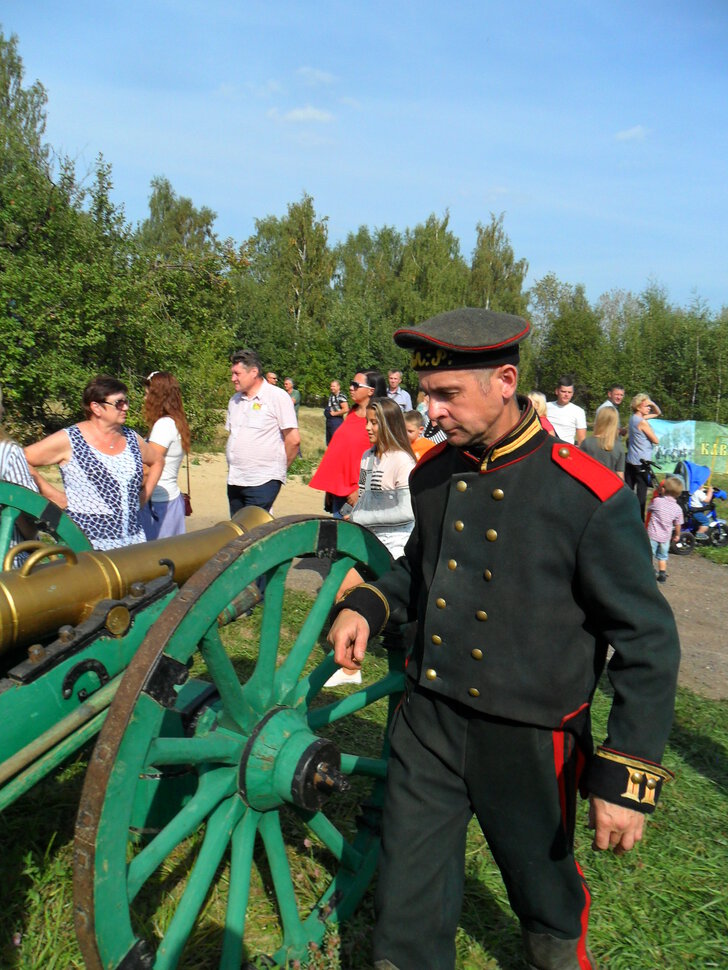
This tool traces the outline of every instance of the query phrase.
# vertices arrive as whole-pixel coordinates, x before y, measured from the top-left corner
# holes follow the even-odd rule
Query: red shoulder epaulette
[[[418,470],[427,462],[437,455],[441,454],[447,445],[446,440],[437,444],[432,448],[428,449],[417,462],[410,474],[414,474]]]
[[[562,442],[553,444],[551,456],[554,462],[572,477],[584,485],[603,502],[609,499],[623,486],[622,480],[613,472],[598,461],[576,447]]]

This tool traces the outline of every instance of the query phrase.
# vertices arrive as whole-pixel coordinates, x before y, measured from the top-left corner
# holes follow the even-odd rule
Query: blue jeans
[[[256,506],[269,512],[280,490],[282,483],[275,479],[258,485],[252,486],[226,485],[231,517],[242,508],[250,506]]]

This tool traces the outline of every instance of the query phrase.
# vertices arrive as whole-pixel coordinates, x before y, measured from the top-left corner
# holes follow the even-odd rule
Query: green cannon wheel
[[[13,532],[19,517],[24,514],[37,528],[41,536],[49,536],[55,543],[66,546],[77,552],[91,549],[91,545],[85,535],[60,508],[37,493],[18,485],[7,482],[0,482],[0,564],[4,563],[13,544]]]
[[[319,642],[341,582],[352,566],[373,578],[390,568],[390,555],[372,534],[350,523],[322,517],[291,517],[263,525],[228,544],[189,580],[152,627],[125,674],[92,756],[79,808],[75,852],[75,926],[87,968],[215,968],[238,970],[248,961],[267,960],[270,966],[289,966],[323,941],[327,925],[348,919],[365,892],[375,869],[387,754],[386,727],[402,692],[404,655],[391,651],[388,659],[369,658],[359,689],[325,690],[324,683],[337,667]],[[151,837],[138,838],[137,807],[149,802],[143,786],[163,773],[186,772],[193,780]],[[251,659],[240,661],[227,639],[240,631],[241,621],[221,626],[243,608],[231,608],[261,575],[266,577],[264,602],[242,626],[260,623]],[[285,582],[295,558],[330,559],[330,568],[313,605]]]

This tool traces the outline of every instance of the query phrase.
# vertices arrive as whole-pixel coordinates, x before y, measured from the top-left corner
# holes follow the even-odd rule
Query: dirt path
[[[703,696],[714,699],[728,699],[728,650],[726,642],[728,627],[728,567],[716,565],[694,554],[687,557],[671,557],[668,567],[669,579],[661,589],[674,611],[680,633],[683,657],[680,674],[680,683]],[[188,529],[194,530],[208,527],[229,517],[226,495],[226,464],[224,455],[203,455],[190,468],[193,515],[188,521]],[[293,480],[283,488],[272,510],[275,517],[297,514],[318,514],[322,512],[322,494],[299,481]],[[320,584],[320,577],[316,570],[307,568],[296,570],[296,584],[315,592]]]

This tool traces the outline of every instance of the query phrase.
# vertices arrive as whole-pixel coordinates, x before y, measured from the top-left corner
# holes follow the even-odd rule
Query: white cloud
[[[646,137],[648,133],[648,129],[641,125],[637,125],[627,129],[617,132],[615,136],[615,140],[620,141],[643,141]]]
[[[334,116],[329,112],[322,109],[315,108],[309,104],[304,107],[293,109],[282,114],[277,109],[273,109],[267,113],[269,117],[274,119],[292,123],[321,123],[326,124],[334,121]]]
[[[332,84],[336,79],[333,75],[325,71],[307,66],[297,69],[297,74],[303,79],[305,83],[311,86],[326,85]]]

